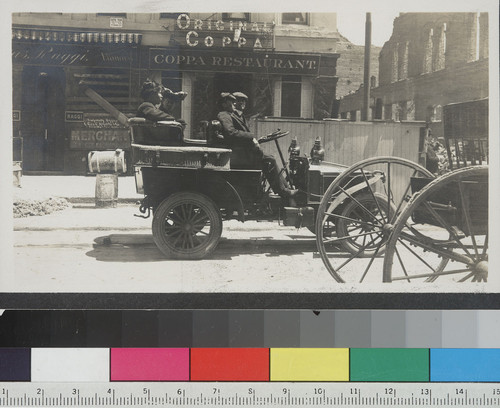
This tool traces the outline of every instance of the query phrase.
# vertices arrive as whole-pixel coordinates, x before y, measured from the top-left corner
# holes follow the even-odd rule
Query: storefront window
[[[225,20],[234,20],[245,21],[249,22],[250,20],[250,13],[222,13],[222,19]]]
[[[302,85],[300,76],[283,76],[282,79],[281,117],[301,117],[301,91]]]
[[[160,13],[160,19],[177,19],[180,14],[183,14],[181,13]]]
[[[127,13],[97,13],[97,16],[115,17],[126,17],[127,15]]]
[[[376,101],[374,112],[373,111],[372,118],[375,119],[382,119],[383,115],[383,103],[381,98],[377,98]]]
[[[307,25],[308,23],[308,13],[282,13],[282,23],[285,24],[302,24]]]

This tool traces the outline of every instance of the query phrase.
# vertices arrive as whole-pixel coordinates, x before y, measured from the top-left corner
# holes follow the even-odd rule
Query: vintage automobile
[[[260,169],[241,170],[231,168],[231,149],[213,147],[212,140],[220,136],[217,120],[206,125],[206,140],[196,140],[184,138],[182,125],[176,121],[149,122],[142,118],[130,118],[129,122],[132,136],[132,151],[137,191],[145,196],[140,205],[140,210],[146,217],[153,213],[152,231],[155,243],[164,254],[171,258],[199,259],[210,255],[215,249],[221,236],[223,220],[236,219],[242,222],[249,220],[281,220],[285,226],[306,227],[314,232],[315,218],[322,196],[332,181],[345,170],[346,166],[322,161],[324,152],[318,139],[309,158],[299,155],[297,146],[292,142],[287,163],[284,157],[278,140],[289,133],[279,130],[259,139],[259,143],[274,142],[283,166],[282,172],[290,186],[300,191],[291,203],[271,193]],[[382,193],[367,195],[365,185],[355,188],[348,194],[356,198],[357,203],[374,209],[385,208],[386,198]],[[337,200],[335,211],[339,218],[363,217],[363,214],[355,214],[357,204],[347,205],[345,200]],[[344,222],[333,223],[333,218],[324,229],[324,233],[331,236],[336,234],[349,235]],[[358,251],[356,243],[347,239],[338,241],[348,252]],[[374,199],[379,201],[379,205],[374,205]]]
[[[217,141],[220,137],[220,122],[206,122],[205,140],[185,139],[182,124],[175,121],[151,122],[138,117],[129,118],[118,110],[83,81],[79,84],[83,93],[123,125],[130,128],[132,155],[137,191],[145,196],[139,208],[145,218],[153,214],[153,237],[156,244],[165,255],[172,258],[200,259],[209,255],[215,250],[222,233],[222,221],[235,218],[243,222],[249,220],[282,220],[283,224],[304,227],[315,233],[316,214],[328,186],[348,167],[344,165],[326,162],[320,140],[316,140],[309,159],[301,155],[293,140],[289,150],[289,159],[286,163],[278,140],[289,133],[279,130],[259,139],[259,143],[273,142],[281,160],[282,172],[290,186],[301,191],[291,203],[285,202],[277,195],[271,194],[260,169],[239,170],[230,167],[231,150],[219,147]],[[367,243],[360,252],[358,231],[349,226],[353,222],[362,226],[362,236],[374,229],[378,229],[377,225],[365,221],[367,214],[365,210],[370,207],[369,215],[382,216],[387,209],[385,191],[391,191],[390,184],[391,180],[375,168],[369,182],[350,186],[330,204],[321,235],[334,240],[345,251],[361,256],[368,256],[374,252],[374,244]],[[431,174],[414,163],[408,162],[427,175]]]
[[[214,146],[213,140],[220,137],[219,122],[206,123],[206,140],[184,139],[183,124],[176,122],[149,122],[142,118],[129,118],[120,112],[89,87],[82,85],[85,94],[124,125],[130,127],[133,160],[137,191],[145,196],[140,205],[141,216],[148,217],[153,214],[152,230],[155,243],[164,254],[172,258],[200,259],[209,255],[215,250],[222,233],[222,221],[235,218],[243,222],[249,220],[282,220],[284,225],[306,227],[316,234],[317,250],[328,272],[338,282],[362,282],[368,274],[376,274],[375,280],[386,282],[424,280],[432,283],[442,276],[452,277],[458,282],[485,282],[488,277],[488,99],[444,106],[445,140],[449,166],[457,169],[437,177],[425,168],[410,160],[392,156],[372,157],[349,166],[324,161],[319,139],[314,145],[310,159],[300,155],[292,140],[287,163],[277,140],[289,133],[278,130],[260,139],[259,143],[274,142],[283,167],[282,171],[291,187],[299,189],[300,193],[293,202],[285,202],[278,196],[271,194],[260,169],[238,170],[230,167],[231,150]]]

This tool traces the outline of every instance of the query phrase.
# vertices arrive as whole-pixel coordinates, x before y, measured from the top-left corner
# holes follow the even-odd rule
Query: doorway
[[[253,78],[251,74],[218,73],[214,77],[214,91],[216,99],[218,100],[221,93],[223,92],[227,92],[231,93],[236,92],[241,92],[245,94],[249,97],[249,104],[248,102],[245,114],[249,114],[251,107],[253,104]]]
[[[230,92],[230,93],[239,91],[244,93],[250,97],[251,96],[252,82],[252,75],[250,74],[219,73],[215,74],[214,82],[216,95],[220,95],[221,92]]]
[[[65,84],[65,76],[64,69],[59,67],[46,67],[24,66],[22,80],[22,97],[21,134],[23,138],[23,171],[64,171],[64,138],[65,124],[64,120],[65,102],[64,94]]]

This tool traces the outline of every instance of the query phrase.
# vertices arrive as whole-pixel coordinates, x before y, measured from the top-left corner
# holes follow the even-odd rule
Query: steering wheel
[[[258,143],[261,144],[271,141],[279,139],[289,134],[289,131],[281,131],[279,128],[278,130],[272,133],[262,137],[258,139]]]

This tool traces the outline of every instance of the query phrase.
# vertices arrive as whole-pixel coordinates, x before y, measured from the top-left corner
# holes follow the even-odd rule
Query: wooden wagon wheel
[[[362,282],[366,277],[369,270],[374,268],[380,270],[380,276],[374,279],[381,282],[382,258],[386,243],[390,235],[394,221],[404,209],[411,196],[410,179],[416,177],[433,178],[432,174],[421,166],[409,160],[395,157],[377,157],[358,162],[347,169],[333,181],[323,196],[316,219],[317,247],[324,264],[333,278],[339,282]],[[332,221],[337,225],[336,236],[326,236],[323,232]]]
[[[163,200],[154,213],[152,228],[154,241],[160,250],[168,257],[178,259],[199,259],[209,256],[215,249],[222,234],[222,218],[219,210],[213,201],[205,195],[192,192],[178,192]]]
[[[415,195],[406,208],[397,219],[386,249],[383,278],[384,282],[403,280],[411,282],[424,279],[431,282],[444,275],[457,282],[470,281],[486,281],[488,273],[488,166],[476,166],[457,170],[435,179]]]

